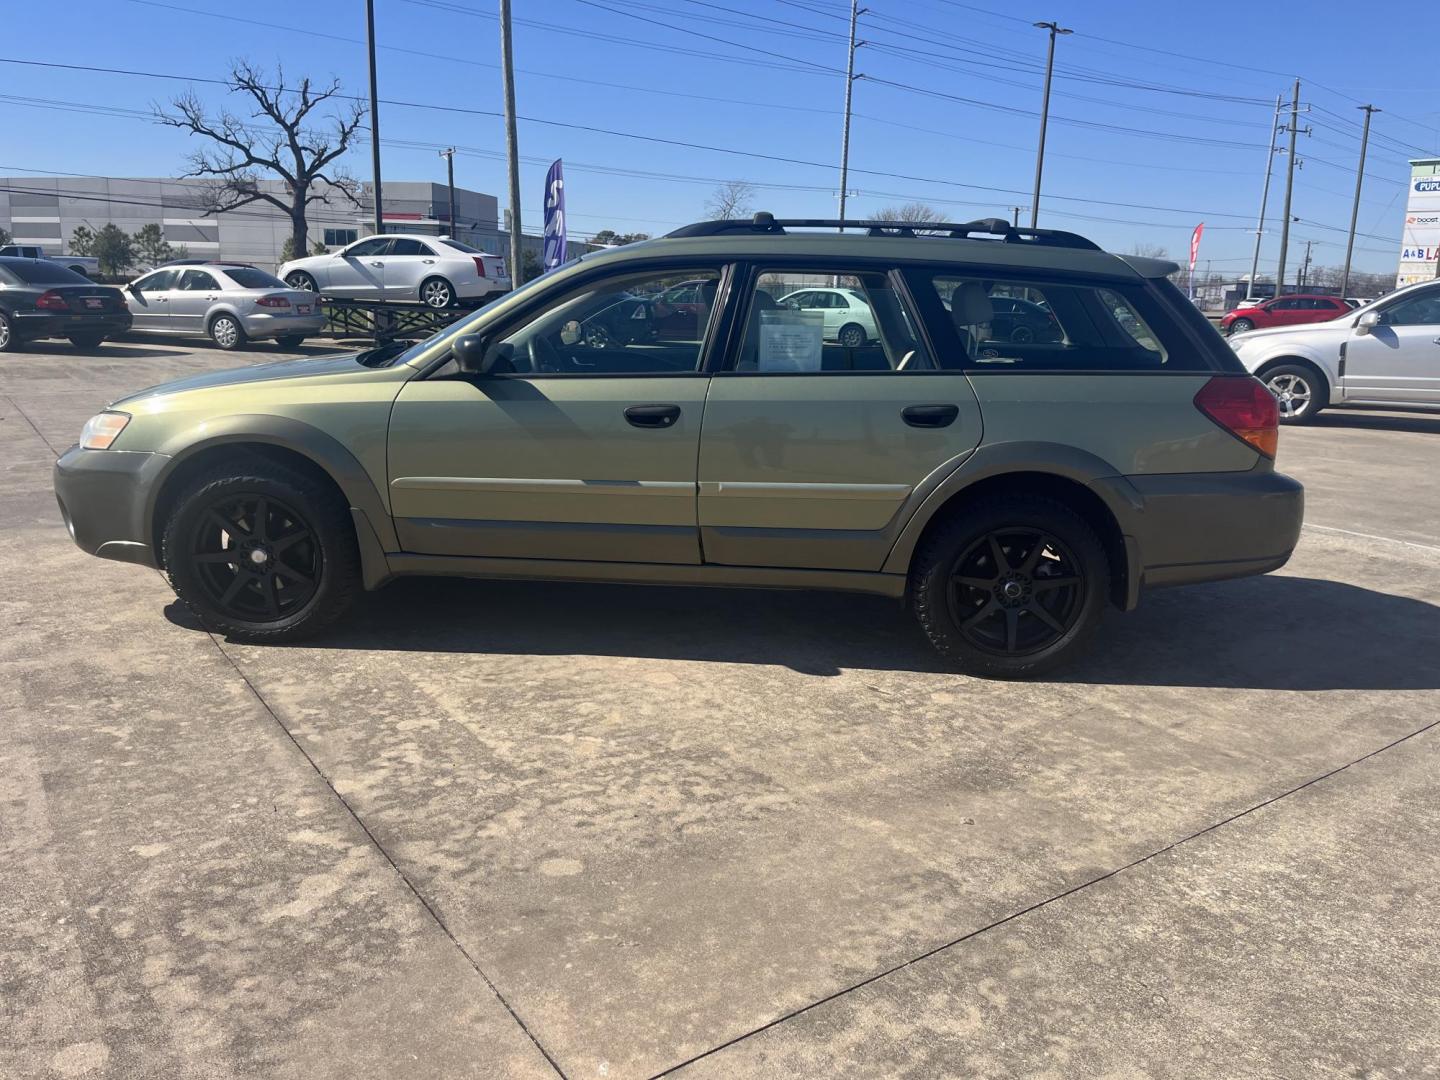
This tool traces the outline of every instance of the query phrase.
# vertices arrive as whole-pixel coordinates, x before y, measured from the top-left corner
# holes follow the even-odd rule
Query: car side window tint
[[[653,272],[612,277],[569,291],[512,329],[490,347],[498,352],[493,370],[498,374],[534,375],[677,374],[697,371],[720,280],[719,270],[684,270],[657,274]],[[695,290],[698,302],[686,305],[669,300],[667,292],[679,284],[690,284]]]
[[[428,253],[422,244],[417,240],[406,238],[396,238],[392,243],[386,255],[393,256],[416,256]]]
[[[175,270],[161,270],[142,278],[135,283],[135,290],[142,292],[157,292],[171,290],[176,274]]]
[[[1440,289],[1405,299],[1395,304],[1384,312],[1384,324],[1396,326],[1419,325],[1440,325]]]
[[[193,270],[185,270],[179,282],[178,289],[186,291],[195,291],[218,290],[219,286],[214,277],[205,271]]]
[[[846,275],[818,267],[812,270],[761,271],[745,302],[745,323],[732,369],[741,373],[830,374],[931,370],[935,367],[931,354],[915,328],[920,324],[888,274],[871,271]],[[835,307],[836,289],[846,289],[851,298],[845,308]],[[803,288],[823,280],[827,288]]]
[[[1210,364],[1168,321],[1158,301],[1141,284],[1082,284],[1014,279],[997,274],[915,273],[913,288],[932,324],[931,337],[939,348],[942,341],[953,354],[940,357],[941,367],[961,366],[974,371],[1135,371],[1204,370]]]
[[[389,237],[373,237],[365,240],[345,250],[345,257],[357,257],[379,255],[386,251],[392,244]]]

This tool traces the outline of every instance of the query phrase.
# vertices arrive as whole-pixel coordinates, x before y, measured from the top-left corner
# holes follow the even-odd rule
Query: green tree
[[[95,233],[88,226],[80,225],[73,230],[70,245],[72,255],[89,256],[94,254]]]
[[[531,250],[525,250],[522,255],[521,280],[522,284],[539,276],[544,271],[539,257]]]
[[[641,232],[629,233],[618,233],[610,229],[604,229],[595,234],[590,242],[599,246],[619,246],[644,240],[650,239],[649,234]]]
[[[112,223],[101,228],[95,235],[92,254],[97,258],[99,265],[99,273],[104,276],[118,276],[135,265],[136,257],[136,250],[134,238]]]
[[[2,227],[0,227],[0,246],[7,245],[10,243],[12,238],[10,233]]]
[[[311,248],[310,255],[324,255],[329,253],[328,247],[322,239],[314,242]]]
[[[165,240],[161,226],[155,223],[149,223],[140,228],[134,235],[135,250],[141,262],[151,266],[155,266],[174,258],[172,246]]]

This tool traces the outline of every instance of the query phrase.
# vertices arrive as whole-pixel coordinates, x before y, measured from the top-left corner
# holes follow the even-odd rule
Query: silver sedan
[[[285,348],[293,348],[323,329],[326,320],[314,293],[291,288],[275,276],[247,264],[220,262],[189,262],[167,264],[131,283],[124,289],[135,332],[208,336],[222,349],[236,349],[253,339],[272,339]]]

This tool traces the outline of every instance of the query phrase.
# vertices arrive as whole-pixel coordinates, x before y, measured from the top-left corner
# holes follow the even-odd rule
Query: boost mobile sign
[[[1440,158],[1411,161],[1411,173],[1406,210],[1403,222],[1397,279],[1397,286],[1421,280],[1430,280],[1436,276],[1437,262],[1440,258]]]

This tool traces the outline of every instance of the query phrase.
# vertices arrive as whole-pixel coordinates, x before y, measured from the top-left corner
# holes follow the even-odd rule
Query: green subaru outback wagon
[[[1070,657],[1093,634],[1107,604],[1131,610],[1145,588],[1261,574],[1284,565],[1300,534],[1302,487],[1276,470],[1277,404],[1166,277],[1173,263],[1109,254],[1073,233],[1013,228],[998,218],[962,224],[789,221],[758,213],[752,221],[701,222],[656,240],[592,255],[531,282],[422,342],[186,378],[122,399],[94,417],[55,468],[55,487],[69,532],[87,553],[164,569],[179,596],[209,627],[246,641],[276,641],[316,633],[347,612],[359,593],[405,574],[847,590],[903,599],[935,647],[965,672],[1010,677],[1039,673]]]

